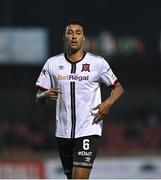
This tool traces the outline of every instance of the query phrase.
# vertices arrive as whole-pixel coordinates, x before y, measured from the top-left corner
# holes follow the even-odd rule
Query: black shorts
[[[88,168],[92,168],[97,152],[98,147],[99,139],[100,136],[96,135],[90,135],[92,136],[87,136],[73,139],[61,138],[57,138],[58,147],[61,160],[63,167],[65,171],[71,171],[74,165],[75,166]]]

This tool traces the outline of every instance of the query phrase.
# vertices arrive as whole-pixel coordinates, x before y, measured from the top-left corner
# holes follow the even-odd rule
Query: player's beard
[[[78,51],[82,49],[82,46],[77,46],[79,47],[74,48],[70,46],[69,45],[66,49],[69,54],[74,54],[78,52]]]
[[[80,49],[81,48],[69,48],[68,50],[70,54],[74,54],[78,52]]]

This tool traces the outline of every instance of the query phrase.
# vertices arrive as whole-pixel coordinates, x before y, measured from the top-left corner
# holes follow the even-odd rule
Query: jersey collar
[[[85,50],[83,56],[80,60],[79,60],[75,62],[73,62],[67,57],[67,53],[64,53],[64,56],[67,61],[72,64],[75,64],[83,60],[86,54]]]

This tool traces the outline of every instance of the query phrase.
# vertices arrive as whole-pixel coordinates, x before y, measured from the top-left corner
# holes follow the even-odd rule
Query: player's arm
[[[111,86],[112,89],[110,97],[105,100],[104,103],[107,104],[108,107],[108,104],[111,106],[119,99],[124,92],[124,90],[121,84],[119,83],[121,82],[116,82],[115,84]]]
[[[124,90],[122,86],[119,82],[116,82],[112,87],[112,89],[110,97],[109,97],[104,101],[100,104],[94,108],[93,109],[93,110],[97,110],[98,108],[98,112],[97,112],[95,117],[93,121],[93,123],[95,123],[99,121],[101,119],[105,117],[108,113],[111,107],[121,96],[124,92]]]
[[[53,101],[57,100],[58,96],[61,92],[59,88],[51,88],[51,89],[43,91],[44,90],[39,89],[36,95],[36,103],[39,104],[43,104],[48,100],[53,100]]]

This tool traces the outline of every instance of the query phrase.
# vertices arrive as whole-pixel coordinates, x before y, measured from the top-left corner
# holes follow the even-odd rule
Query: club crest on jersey
[[[84,63],[86,64],[82,64],[82,68],[81,72],[86,71],[90,72],[90,64]]]

